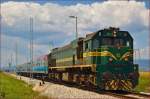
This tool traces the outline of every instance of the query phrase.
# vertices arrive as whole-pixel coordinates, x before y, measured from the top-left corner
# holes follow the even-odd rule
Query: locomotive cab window
[[[123,39],[117,38],[116,40],[115,38],[113,44],[114,42],[114,46],[123,46],[124,45],[123,42],[124,42]]]
[[[112,45],[112,39],[110,38],[103,38],[102,41],[102,45],[108,45],[108,46]]]
[[[103,38],[101,42],[103,44],[101,45],[108,46],[128,46],[129,48],[130,44],[130,41],[127,40],[127,42],[125,39],[121,38],[113,38],[109,37],[111,38]]]

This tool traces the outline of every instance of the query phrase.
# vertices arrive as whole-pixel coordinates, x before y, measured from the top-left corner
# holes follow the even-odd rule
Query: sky
[[[13,0],[15,1],[9,0],[1,0],[1,35],[2,39],[1,40],[2,62],[2,66],[7,66],[10,61],[12,56],[12,63],[15,64],[16,49],[16,45],[17,47],[18,64],[24,63],[30,60],[30,18],[33,17],[33,24],[34,46],[34,58],[44,55],[49,53],[49,50],[53,48],[62,46],[67,44],[75,38],[75,20],[68,17],[72,15],[78,16],[78,28],[79,36],[84,36],[89,33],[97,31],[101,29],[110,27],[110,26],[114,27],[118,27],[122,30],[129,31],[133,37],[135,42],[134,43],[134,49],[141,49],[140,53],[142,58],[145,59],[150,58],[148,57],[149,45],[149,14],[150,2],[147,1],[149,0],[133,1],[134,0],[129,1],[101,0],[63,0],[65,1],[59,0]]]

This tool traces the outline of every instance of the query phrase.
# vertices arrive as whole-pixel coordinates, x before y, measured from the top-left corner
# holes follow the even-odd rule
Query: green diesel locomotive
[[[49,79],[52,79],[61,81],[65,81],[79,84],[89,86],[93,85],[99,87],[100,89],[111,90],[130,90],[134,88],[138,83],[139,74],[138,69],[138,65],[134,64],[133,59],[133,39],[130,34],[126,31],[122,31],[117,28],[110,27],[110,28],[105,29],[89,34],[87,34],[85,38],[79,38],[73,41],[69,44],[65,46],[53,49],[49,54],[48,57],[48,75]]]

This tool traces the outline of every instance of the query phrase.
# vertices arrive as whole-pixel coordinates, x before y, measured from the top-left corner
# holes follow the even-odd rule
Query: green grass
[[[46,97],[42,96],[38,96],[39,93],[37,92],[32,91],[32,86],[27,85],[26,83],[17,79],[15,79],[15,78],[5,74],[1,72],[0,73],[0,99],[1,99],[1,95],[4,96],[4,99],[49,99]],[[135,91],[144,92],[150,92],[150,72],[140,72],[139,85],[134,89]]]
[[[140,72],[139,84],[135,89],[135,91],[142,92],[150,92],[150,72]]]
[[[40,96],[40,98],[39,97],[35,97],[38,96],[38,92],[36,92],[32,91],[32,86],[27,85],[26,83],[17,79],[15,79],[15,78],[1,72],[0,73],[0,95],[4,97],[4,99],[48,99],[49,98]],[[1,96],[0,98],[2,98]]]

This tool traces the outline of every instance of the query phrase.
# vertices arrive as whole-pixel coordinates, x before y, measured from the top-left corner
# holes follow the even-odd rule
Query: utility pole
[[[74,18],[75,20],[76,26],[75,31],[76,29],[76,43],[75,48],[79,47],[78,46],[78,26],[77,28],[78,24],[77,26],[78,22],[77,19],[79,18],[76,16],[69,16],[70,18]],[[73,52],[74,56],[73,54],[73,59],[75,62],[75,56],[76,54],[77,55],[77,51]],[[74,66],[76,63],[73,63]],[[76,57],[77,57],[77,56],[76,56]]]
[[[49,52],[51,52],[53,47],[53,42],[49,42]]]
[[[16,51],[16,68],[18,64],[18,43],[17,45],[18,42],[16,40],[16,49],[15,47]],[[15,70],[17,69],[14,69],[14,72],[17,72]]]
[[[1,30],[1,12],[0,14],[0,71],[2,69],[1,66],[2,62],[1,64],[1,40],[2,42],[1,38],[2,40],[1,33],[2,35]],[[2,85],[2,79],[0,77],[1,81],[0,79],[0,85]],[[2,87],[0,86],[1,87],[0,90],[2,93]],[[0,4],[1,2],[1,0],[0,0]]]
[[[76,32],[76,41],[78,39],[78,17],[76,16],[68,16],[71,18],[75,18],[76,26],[76,30],[75,28]],[[76,43],[77,43],[78,42],[76,42]]]
[[[142,50],[138,49],[137,48],[138,52],[139,60],[141,60],[141,52],[140,51]]]
[[[33,61],[33,19],[34,18],[30,17],[30,65],[31,63],[30,70],[30,76],[32,79],[33,74],[32,76],[33,71],[32,73]]]
[[[148,29],[149,39],[148,37],[149,41],[149,43],[148,46],[149,44],[148,49],[149,53],[148,58],[149,61],[150,59],[150,18],[149,18],[148,22],[149,20],[148,25]],[[148,12],[149,15],[147,16],[150,17],[150,11],[149,9]],[[150,1],[148,1],[148,5],[150,6]],[[150,69],[150,60],[149,62],[149,71]]]
[[[12,53],[10,57],[9,68],[9,73],[11,71],[12,73],[12,67],[13,69],[12,62],[12,58],[13,54]]]
[[[2,69],[1,66],[1,43],[2,41],[1,38],[2,40],[1,33],[2,35],[1,30],[1,13],[0,15],[0,71]],[[0,2],[1,4],[1,0]]]
[[[13,54],[11,54],[11,65],[13,69]]]

